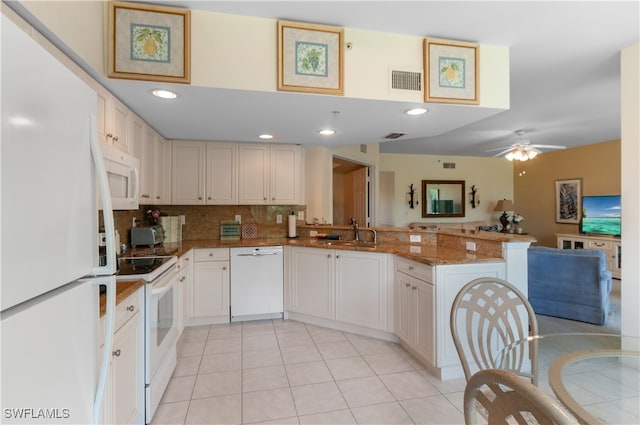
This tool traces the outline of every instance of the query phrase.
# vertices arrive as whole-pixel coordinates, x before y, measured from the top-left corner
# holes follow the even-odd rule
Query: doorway
[[[372,182],[372,168],[368,165],[333,156],[333,225],[348,225],[353,217],[361,226],[370,227],[372,224],[371,194]]]

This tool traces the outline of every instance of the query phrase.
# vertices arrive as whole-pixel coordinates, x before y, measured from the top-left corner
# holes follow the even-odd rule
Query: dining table
[[[640,424],[640,338],[604,333],[556,333],[552,334],[530,336],[505,346],[496,356],[495,367],[518,373],[536,371],[538,387],[555,396],[575,417],[581,424]],[[514,369],[516,358],[529,359]]]

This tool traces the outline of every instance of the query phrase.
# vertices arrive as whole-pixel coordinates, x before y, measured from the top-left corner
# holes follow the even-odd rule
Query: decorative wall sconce
[[[471,190],[469,194],[470,196],[470,201],[472,208],[476,208],[476,206],[480,204],[479,194],[478,196],[477,191],[475,185],[473,185],[469,187]]]
[[[407,194],[407,200],[408,204],[411,209],[414,209],[417,204],[418,206],[418,201],[414,199],[416,194],[416,190],[411,183],[409,186],[409,191]]]

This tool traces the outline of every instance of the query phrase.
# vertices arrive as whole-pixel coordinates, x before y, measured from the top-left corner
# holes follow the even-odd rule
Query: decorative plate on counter
[[[243,239],[253,238],[257,238],[257,225],[253,223],[248,223],[250,224],[242,224],[242,229],[241,233]]]

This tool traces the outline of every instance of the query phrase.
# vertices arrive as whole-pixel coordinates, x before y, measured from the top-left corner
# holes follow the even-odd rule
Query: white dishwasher
[[[231,248],[230,271],[230,290],[231,322],[238,321],[254,320],[283,317],[283,289],[284,283],[283,274],[283,246],[265,246],[263,247],[253,247]]]

